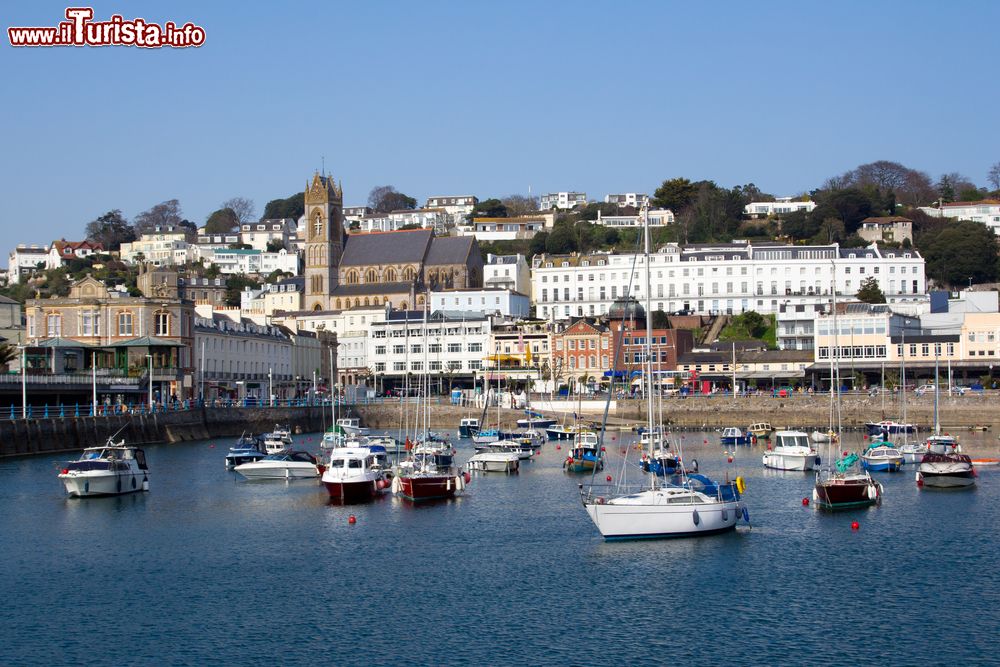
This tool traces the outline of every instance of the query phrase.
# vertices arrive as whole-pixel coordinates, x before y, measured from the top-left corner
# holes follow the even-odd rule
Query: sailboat
[[[938,406],[939,400],[939,382],[936,381],[934,399],[934,435],[929,438],[925,445],[926,452],[923,456],[914,477],[918,487],[957,488],[969,488],[975,485],[977,475],[970,456],[961,453],[957,441],[953,438],[941,435]],[[935,380],[938,379],[938,358],[936,354],[935,359]]]
[[[855,466],[859,459],[856,453],[847,454],[833,463],[833,441],[840,438],[831,437],[827,445],[826,455],[821,460],[826,463],[818,468],[813,493],[813,500],[817,506],[824,509],[835,510],[872,505],[880,501],[883,489],[881,484],[871,478],[866,470],[859,471]],[[839,436],[841,423],[840,400],[839,364],[835,363],[836,354],[830,354],[830,431]],[[836,277],[834,264],[834,274],[831,292],[833,296],[832,308],[834,339],[834,349],[838,349],[836,301]]]
[[[733,530],[741,513],[747,518],[746,508],[739,502],[744,482],[738,477],[735,483],[715,484],[708,480],[689,479],[682,473],[682,483],[675,485],[662,484],[656,474],[647,475],[648,487],[631,493],[621,487],[612,487],[610,495],[596,495],[593,483],[586,492],[581,484],[581,494],[584,507],[601,534],[607,540],[662,538],[713,534]],[[645,371],[647,386],[647,432],[656,433],[653,422],[653,389],[651,281],[650,276],[650,244],[647,209],[644,204],[641,214],[643,220],[644,240],[646,312],[646,358]],[[650,438],[650,456],[652,443],[656,439]]]
[[[423,311],[424,360],[422,366],[424,370],[419,383],[417,415],[414,420],[414,439],[407,438],[406,443],[409,454],[406,459],[399,463],[394,475],[391,488],[394,493],[410,500],[417,501],[452,497],[464,488],[471,478],[457,467],[454,460],[455,452],[450,442],[437,437],[429,431],[429,384],[427,350],[427,306]],[[429,294],[426,303],[430,303]]]

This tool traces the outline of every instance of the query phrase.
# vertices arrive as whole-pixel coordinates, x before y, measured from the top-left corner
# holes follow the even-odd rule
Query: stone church
[[[344,227],[342,187],[330,177],[316,173],[306,188],[304,197],[306,226],[305,251],[305,288],[304,309],[312,311],[339,310],[390,303],[394,309],[414,309],[424,305],[427,290],[481,288],[483,283],[483,261],[475,237],[436,237],[427,229],[363,233],[346,235]]]

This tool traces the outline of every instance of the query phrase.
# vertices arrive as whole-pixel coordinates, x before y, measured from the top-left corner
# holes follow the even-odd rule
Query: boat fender
[[[698,526],[700,523],[700,518],[699,513],[695,510],[694,510],[692,515],[692,519],[695,526]]]
[[[137,482],[135,477],[133,474],[131,481],[132,488],[134,491],[137,487]]]
[[[815,487],[814,488],[812,492],[813,501],[818,501],[819,499],[819,495]]]
[[[877,495],[877,490],[874,485],[869,485],[867,491],[868,498],[872,500],[876,499]]]
[[[391,489],[393,493],[400,493],[402,490],[402,483],[400,477],[394,477],[392,481]]]
[[[454,478],[455,482],[455,488],[458,492],[464,489],[464,483],[461,476],[457,476]]]
[[[692,466],[692,470],[696,473],[697,473],[699,468],[697,459],[696,458],[692,458],[691,464]],[[680,463],[680,459],[678,457],[678,464]]]
[[[452,478],[448,478],[446,482],[446,490],[451,492],[452,488]]]
[[[471,474],[468,472],[463,472],[463,476],[465,484],[467,484],[471,482]]]
[[[727,522],[728,520],[728,513],[726,509],[727,508],[723,508],[721,512],[721,517],[723,522]]]
[[[745,493],[746,485],[744,480],[740,475],[735,481],[737,490],[741,495]]]
[[[85,481],[84,489],[85,493],[89,493],[89,481],[87,481],[86,483]]]

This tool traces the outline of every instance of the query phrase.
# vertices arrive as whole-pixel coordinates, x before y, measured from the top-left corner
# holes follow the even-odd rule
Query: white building
[[[803,246],[766,244],[753,246],[743,240],[729,244],[691,245],[668,244],[651,255],[652,309],[669,312],[688,311],[699,313],[739,313],[752,310],[762,313],[778,313],[782,304],[824,304],[831,299],[831,285],[835,274],[837,293],[846,297],[855,295],[865,279],[874,276],[888,301],[898,309],[922,310],[927,304],[924,260],[916,250],[883,250],[874,245],[866,248],[841,248],[837,245]],[[534,256],[532,271],[532,292],[538,317],[561,319],[605,314],[614,299],[628,295],[645,300],[645,260],[642,255],[601,253],[592,255]]]
[[[299,261],[297,253],[282,250],[277,252],[264,252],[254,249],[232,249],[215,250],[209,262],[217,267],[222,274],[248,274],[267,275],[277,270],[296,276],[299,272]]]
[[[269,243],[276,242],[280,243],[283,248],[290,248],[289,241],[297,232],[297,222],[291,218],[282,219],[265,219],[258,222],[243,224],[240,228],[241,242],[257,250],[266,251]]]
[[[371,336],[368,340],[367,361],[374,371],[380,386],[401,386],[407,373],[417,377],[429,372],[432,382],[444,389],[453,384],[471,386],[474,376],[482,367],[490,335],[491,321],[480,313],[449,311],[434,311],[427,315],[426,327],[424,321],[425,311],[389,311],[370,325]]]
[[[167,227],[163,228],[157,227],[153,231],[142,234],[138,240],[130,243],[122,243],[120,249],[120,255],[123,262],[130,263],[135,263],[140,259],[144,262],[157,266],[182,265],[187,262],[195,260],[195,247],[187,242],[187,233],[183,228]]]
[[[337,343],[336,362],[339,384],[346,386],[371,382],[370,378],[373,368],[367,359],[369,330],[373,322],[384,319],[386,310],[383,306],[369,307],[335,311],[302,311],[291,313],[277,312],[273,317],[273,322],[278,322],[289,328],[321,334],[335,335]]]
[[[641,193],[624,193],[620,194],[609,194],[604,197],[604,202],[615,204],[620,208],[628,207],[639,208],[647,204],[649,200],[648,195]]]
[[[302,306],[302,298],[304,286],[304,277],[295,277],[278,281],[277,283],[268,283],[257,289],[247,287],[241,294],[241,310],[248,315],[269,317],[278,312],[291,312],[300,310]]]
[[[388,216],[390,231],[397,230],[405,226],[411,226],[415,225],[420,227],[434,230],[443,233],[451,221],[450,217],[444,208],[425,208],[423,209],[406,209],[391,211]]]
[[[618,215],[602,215],[601,211],[598,211],[598,217],[595,223],[610,227],[642,227],[642,221],[640,215],[637,213],[629,215],[622,214]],[[668,209],[656,209],[647,211],[647,218],[651,227],[671,225],[675,223],[675,217],[672,211]]]
[[[787,214],[798,211],[810,212],[816,208],[816,204],[812,200],[802,201],[793,201],[793,197],[779,197],[773,202],[752,202],[746,205],[744,209],[744,215],[753,218],[764,218],[779,215]]]
[[[371,215],[373,211],[370,207],[366,206],[353,206],[343,208],[344,222],[345,227],[350,227],[351,223],[356,223],[360,226],[363,217]]]
[[[530,295],[531,287],[531,271],[525,256],[520,254],[512,255],[496,255],[489,253],[483,268],[483,285],[487,288],[504,288],[513,290],[522,294]]]
[[[527,295],[505,288],[449,290],[430,293],[431,311],[464,311],[496,316],[521,318],[530,316],[530,299]]]
[[[235,398],[253,397],[267,401],[270,391],[280,398],[284,398],[293,382],[292,343],[288,334],[277,327],[257,324],[243,318],[234,318],[198,305],[194,325],[194,356],[196,375],[199,385],[195,392],[209,399],[220,397]]]
[[[241,235],[237,232],[230,232],[215,234],[210,234],[202,232],[197,236],[195,254],[197,258],[211,258],[215,250],[224,250],[230,247],[241,243]]]
[[[103,251],[101,244],[91,242],[86,240],[77,242],[69,242],[64,240],[54,241],[49,248],[46,264],[46,269],[55,269],[67,264],[75,259],[83,259],[94,255]]]
[[[477,197],[470,195],[462,195],[460,196],[437,196],[429,197],[426,202],[425,208],[442,208],[452,217],[468,215],[479,201]]]
[[[939,208],[933,207],[920,207],[920,210],[934,217],[947,217],[978,222],[991,228],[995,234],[1000,235],[1000,200],[985,200],[977,202],[959,202],[944,204]]]
[[[29,276],[46,268],[48,253],[46,248],[34,244],[30,245],[19,244],[9,255],[8,274],[8,280],[10,284],[18,283],[22,277]]]
[[[548,220],[551,216],[542,215],[530,216],[514,217],[481,217],[473,218],[471,228],[467,226],[459,228],[459,234],[464,235],[471,235],[482,241],[489,241],[527,239],[531,238],[548,226]]]
[[[586,193],[580,192],[557,192],[543,195],[540,198],[540,210],[545,211],[550,210],[554,208],[564,210],[572,209],[578,206],[587,205],[587,200]]]

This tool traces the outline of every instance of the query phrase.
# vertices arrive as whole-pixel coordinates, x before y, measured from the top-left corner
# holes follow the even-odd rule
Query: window
[[[429,362],[429,370],[434,371],[440,371],[442,366],[442,362],[436,360]]]
[[[468,363],[470,371],[471,370],[478,370],[481,368],[481,364],[480,360],[470,360]]]
[[[462,343],[448,343],[447,350],[450,353],[458,353],[462,352]]]
[[[376,345],[375,348],[375,354],[378,355],[385,355],[386,353],[386,345]]]
[[[468,348],[468,352],[482,352],[482,343],[469,343]]]
[[[405,366],[404,362],[394,362],[393,365],[393,370],[399,372],[401,372],[405,370]]]
[[[154,317],[155,335],[158,336],[169,336],[169,321],[170,317],[169,313],[160,311],[155,313]]]
[[[393,346],[393,354],[405,354],[406,349],[404,345],[400,345],[398,344]]]
[[[118,336],[134,336],[133,321],[133,316],[131,312],[124,312],[119,314],[118,319]]]
[[[57,337],[61,336],[61,315],[57,314],[50,314],[46,316],[47,328],[47,337]]]
[[[423,370],[423,366],[422,361],[416,361],[411,363],[411,370],[416,371],[421,371]]]
[[[80,336],[100,336],[99,318],[99,314],[96,312],[82,312],[80,320]]]
[[[442,350],[442,345],[439,343],[432,343],[428,345],[428,352],[432,354],[440,354]]]
[[[421,354],[423,350],[422,349],[422,345],[418,344],[413,344],[415,345],[411,345],[410,353],[414,354]]]
[[[461,361],[449,361],[447,365],[449,370],[456,371],[461,370],[462,365]]]

